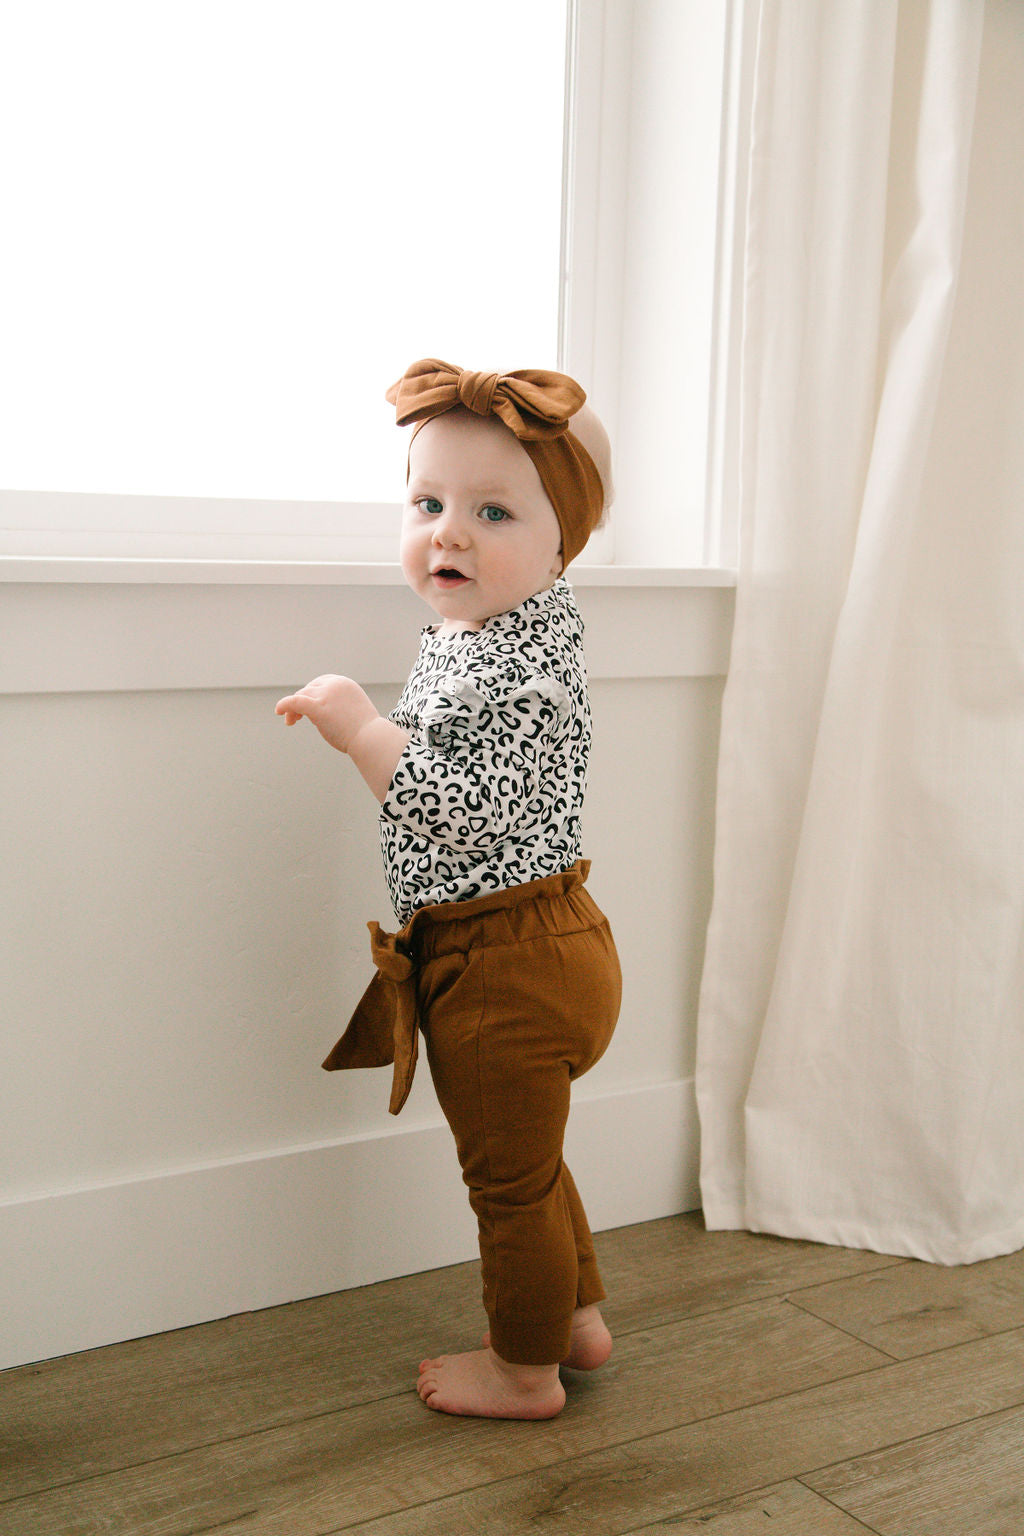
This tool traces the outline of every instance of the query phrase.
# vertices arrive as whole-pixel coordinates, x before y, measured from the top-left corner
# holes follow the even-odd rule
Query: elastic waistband
[[[563,934],[597,926],[606,920],[583,886],[590,869],[590,860],[581,860],[563,872],[466,901],[434,905],[420,909],[396,938],[397,947],[420,961],[473,948],[521,942],[540,936]]]

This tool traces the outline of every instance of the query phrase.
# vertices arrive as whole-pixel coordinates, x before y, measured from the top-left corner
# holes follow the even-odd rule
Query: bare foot
[[[558,1366],[522,1366],[503,1361],[488,1347],[482,1350],[424,1360],[420,1366],[418,1392],[424,1403],[434,1410],[460,1415],[518,1419],[547,1419],[559,1414],[565,1402],[565,1393],[558,1377]]]
[[[593,1305],[576,1309],[573,1316],[569,1352],[560,1363],[568,1368],[587,1371],[597,1369],[606,1362],[612,1352],[613,1340],[597,1305]],[[490,1332],[484,1334],[483,1343],[485,1348],[490,1348]]]
[[[612,1337],[603,1319],[599,1308],[596,1304],[577,1309],[573,1315],[570,1349],[562,1364],[572,1369],[588,1371],[596,1369],[605,1363],[611,1354],[613,1345]]]

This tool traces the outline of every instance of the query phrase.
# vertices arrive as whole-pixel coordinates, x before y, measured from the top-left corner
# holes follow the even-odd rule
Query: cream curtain
[[[1024,1246],[1024,111],[1024,5],[1009,0],[762,0],[758,32],[746,245],[741,397],[741,560],[732,664],[724,701],[713,903],[697,1034],[703,1201],[709,1227],[742,1227],[958,1264]]]

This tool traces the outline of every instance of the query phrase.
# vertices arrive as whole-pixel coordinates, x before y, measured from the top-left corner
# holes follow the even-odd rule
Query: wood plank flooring
[[[568,1404],[561,1417],[540,1425],[461,1420],[429,1412],[414,1393],[415,1367],[422,1354],[477,1345],[481,1329],[475,1264],[415,1276],[0,1373],[0,1533],[15,1536],[322,1536],[357,1530],[361,1536],[544,1536],[698,1533],[715,1536],[1024,1536],[1024,1253],[952,1271],[889,1257],[739,1233],[706,1233],[694,1214],[601,1234],[597,1243],[610,1299],[604,1310],[617,1342],[610,1365],[591,1376],[566,1372]]]

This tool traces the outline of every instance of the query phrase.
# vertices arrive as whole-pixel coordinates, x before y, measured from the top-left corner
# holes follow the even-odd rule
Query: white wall
[[[364,922],[391,919],[377,852],[375,805],[356,774],[308,728],[286,729],[271,711],[283,689],[331,666],[367,678],[381,708],[393,703],[426,612],[379,567],[368,586],[239,582],[203,585],[45,582],[0,586],[0,920],[4,985],[0,1065],[0,1366],[471,1257],[476,1239],[450,1143],[424,1069],[400,1120],[386,1115],[387,1072],[324,1074],[318,1067],[370,975]],[[623,959],[626,1003],[608,1055],[578,1087],[569,1153],[596,1227],[624,1224],[696,1205],[696,1126],[692,1100],[693,1024],[710,878],[713,777],[732,594],[712,586],[609,587],[600,571],[580,577],[592,667],[596,738],[585,830],[594,893],[611,917]]]

